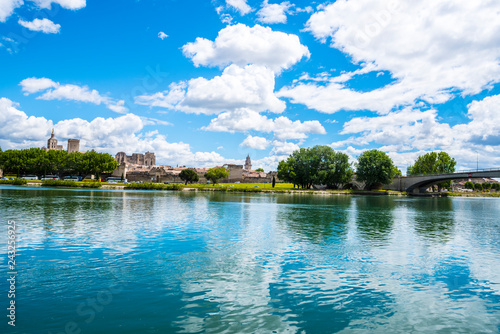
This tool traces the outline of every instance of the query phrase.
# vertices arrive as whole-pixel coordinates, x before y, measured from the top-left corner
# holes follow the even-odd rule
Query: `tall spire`
[[[244,169],[249,170],[251,170],[252,164],[251,165],[251,160],[249,154],[248,154],[246,159]]]

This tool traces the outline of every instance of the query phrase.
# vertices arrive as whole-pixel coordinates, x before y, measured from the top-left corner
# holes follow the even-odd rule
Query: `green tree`
[[[31,148],[29,154],[31,161],[28,162],[30,170],[30,174],[34,174],[38,176],[42,176],[46,174],[51,168],[51,163],[49,159],[49,154],[45,149],[37,148]]]
[[[117,168],[117,163],[112,156],[106,153],[99,153],[92,151],[85,153],[76,152],[68,154],[67,151],[59,150],[51,150],[47,151],[40,148],[30,148],[22,150],[8,150],[0,154],[0,167],[7,172],[15,173],[19,176],[26,174],[34,174],[40,176],[51,174],[57,174],[60,176],[67,173],[88,174],[93,174],[98,176],[102,173],[111,172]]]
[[[29,148],[31,149],[17,150],[9,150],[2,153],[0,157],[0,165],[4,170],[5,172],[16,173],[18,177],[24,174],[34,174],[39,176],[43,175],[44,170],[50,167],[46,151],[40,148]]]
[[[4,174],[9,173],[15,173],[19,178],[24,169],[24,163],[22,160],[21,152],[16,150],[8,150],[3,152],[0,156],[0,165],[4,171]]]
[[[87,152],[83,154],[80,164],[80,170],[86,175],[96,175],[99,180],[100,178],[100,173],[109,173],[113,171],[117,168],[118,164],[114,158],[110,154],[104,153],[99,153],[92,150]]]
[[[49,170],[50,174],[54,174],[60,176],[62,176],[67,168],[67,158],[68,154],[67,151],[61,150],[49,150],[47,153],[47,158],[49,162]]]
[[[464,187],[467,189],[474,189],[474,184],[472,182],[468,181],[464,184]]]
[[[446,152],[431,152],[421,156],[419,156],[413,165],[408,168],[411,175],[419,175],[453,173],[455,170],[456,163],[455,159],[450,157]]]
[[[330,146],[317,146],[310,148],[301,148],[300,150],[294,151],[286,161],[281,161],[278,166],[278,177],[284,181],[299,185],[303,189],[308,189],[314,184],[324,184],[331,188],[340,187],[347,183],[351,180],[353,173],[352,168],[347,155],[340,152],[335,152]]]
[[[390,184],[395,174],[395,169],[392,161],[387,154],[379,150],[373,149],[362,153],[358,158],[356,176],[358,181],[365,182],[365,189],[371,189],[378,184]]]
[[[320,178],[323,181],[319,184],[325,184],[329,188],[342,188],[343,186],[351,181],[354,174],[348,155],[340,152],[333,152],[335,151],[326,145],[327,150],[323,156],[324,160],[324,164],[319,168],[323,168],[326,172],[324,179]]]
[[[492,185],[491,183],[485,182],[481,184],[483,185],[482,186],[484,190],[489,189],[491,189]]]
[[[438,174],[453,173],[455,170],[456,163],[455,159],[450,157],[446,152],[431,152],[421,156],[419,156],[413,165],[408,168],[410,173],[407,175],[417,175]],[[445,181],[437,184],[439,192],[443,188],[451,188],[451,181]]]
[[[498,183],[493,183],[492,185],[492,189],[498,191],[500,188],[500,184]]]
[[[474,185],[474,189],[478,191],[482,191],[483,189],[483,187],[481,183],[475,183]]]
[[[294,183],[295,179],[295,174],[292,167],[285,161],[281,161],[278,165],[278,178],[286,182]],[[290,160],[290,159],[291,158],[287,159]]]
[[[315,183],[314,176],[316,171],[313,166],[317,163],[313,160],[315,160],[311,153],[311,150],[306,148],[302,148],[292,153],[287,162],[293,171],[294,176],[292,180],[293,183],[298,185],[304,189],[308,189]]]
[[[190,169],[185,169],[180,172],[179,176],[181,179],[181,180],[185,181],[185,185],[189,184],[187,183],[190,182],[196,182],[199,180],[199,176],[198,175],[194,170]]]
[[[259,172],[264,172],[264,169],[262,168],[258,168],[254,171]]]
[[[73,152],[68,154],[67,159],[67,170],[70,175],[86,176],[83,164],[83,159],[84,153],[78,152]]]
[[[204,175],[206,179],[211,181],[214,185],[217,184],[220,179],[228,178],[229,176],[229,172],[223,167],[219,167],[217,168],[213,168],[209,169],[207,173],[204,174]]]

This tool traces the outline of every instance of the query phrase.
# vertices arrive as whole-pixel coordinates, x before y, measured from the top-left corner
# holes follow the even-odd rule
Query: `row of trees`
[[[329,188],[343,188],[347,184],[351,182],[354,174],[354,170],[353,166],[349,161],[348,155],[340,152],[335,152],[330,146],[316,146],[311,148],[302,148],[292,153],[286,161],[281,161],[278,166],[278,177],[286,182],[290,182],[301,187],[303,189],[309,189],[313,184],[320,184],[325,185]],[[356,179],[361,182],[365,182],[366,188],[372,188],[379,184],[387,184],[391,182],[393,177],[402,174],[394,165],[391,159],[383,152],[376,150],[369,150],[360,155],[356,164]]]
[[[340,152],[336,152],[328,146],[317,146],[310,148],[302,148],[292,153],[286,161],[281,161],[278,166],[278,178],[286,182],[289,182],[299,186],[304,189],[308,189],[315,184],[323,184],[330,188],[338,188],[351,181],[354,172],[346,154]]]
[[[470,181],[469,181],[464,184],[464,186],[467,190],[468,189],[481,191],[490,189],[495,190],[500,190],[500,184],[498,183],[486,183],[488,182],[482,183],[474,183]]]
[[[228,178],[230,173],[223,167],[219,167],[217,168],[213,168],[209,169],[207,173],[204,174],[205,178],[215,184],[221,179]],[[193,183],[199,181],[199,176],[194,170],[190,169],[183,169],[179,175],[181,180],[185,181],[185,186],[189,182]]]
[[[68,175],[78,175],[82,176],[91,175],[95,175],[99,177],[101,173],[109,173],[116,169],[118,164],[110,154],[91,151],[85,153],[77,152],[69,153],[65,151],[50,150],[46,151],[40,148],[28,148],[30,149],[0,151],[0,168],[3,169],[5,174],[9,173],[15,174],[19,177],[23,175],[31,174],[39,176],[50,175],[54,174],[59,176]]]
[[[278,177],[286,182],[290,182],[304,189],[309,189],[314,184],[320,184],[325,185],[329,188],[341,188],[350,183],[355,172],[357,181],[365,183],[365,188],[371,189],[384,184],[390,184],[393,178],[403,173],[394,165],[392,159],[384,152],[374,149],[363,152],[358,158],[357,163],[350,164],[347,154],[336,152],[328,146],[316,146],[311,148],[302,148],[292,153],[288,159],[280,162],[278,168]],[[412,166],[408,167],[407,175],[435,174],[450,173],[455,172],[456,161],[445,152],[432,152],[418,157]],[[438,183],[438,189],[451,186],[451,181]]]

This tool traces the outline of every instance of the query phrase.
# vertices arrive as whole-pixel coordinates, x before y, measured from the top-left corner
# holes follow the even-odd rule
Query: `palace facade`
[[[201,168],[175,167],[164,165],[156,165],[155,153],[147,152],[145,154],[135,153],[128,157],[125,152],[120,152],[116,154],[115,159],[120,164],[117,169],[113,172],[112,176],[117,177],[122,177],[130,182],[157,182],[162,183],[166,182],[177,183],[183,182],[178,175],[185,169],[192,169],[198,174],[200,184],[208,182],[203,175],[208,172],[209,168]],[[220,181],[220,183],[233,183],[237,182],[246,183],[271,183],[273,176],[277,178],[277,172],[271,172],[267,173],[261,172],[257,172],[251,169],[252,165],[250,156],[246,157],[245,165],[226,164],[222,166],[217,166],[213,167],[225,167],[229,173],[229,177]]]

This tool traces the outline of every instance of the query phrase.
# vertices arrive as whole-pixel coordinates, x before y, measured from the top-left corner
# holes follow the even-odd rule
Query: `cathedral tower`
[[[249,155],[248,154],[245,162],[245,167],[243,168],[247,170],[250,171],[252,167],[251,160]]]

